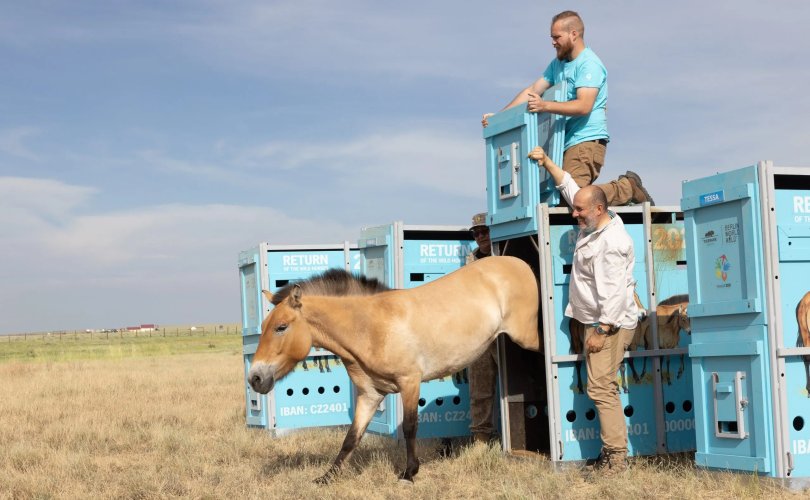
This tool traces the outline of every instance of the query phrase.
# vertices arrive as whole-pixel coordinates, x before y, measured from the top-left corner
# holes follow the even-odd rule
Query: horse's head
[[[679,306],[677,313],[678,325],[680,329],[684,330],[687,334],[691,335],[691,321],[689,317],[687,312],[688,308],[688,304],[684,303]]]
[[[300,286],[295,285],[286,298],[276,304],[274,308],[263,321],[261,335],[248,376],[249,383],[256,392],[266,394],[272,389],[276,381],[288,374],[298,362],[306,358],[313,344],[309,323],[302,317],[302,291]],[[262,291],[266,298],[273,304],[273,295],[267,291]]]

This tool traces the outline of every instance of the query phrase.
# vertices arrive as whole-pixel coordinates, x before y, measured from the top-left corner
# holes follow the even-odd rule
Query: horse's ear
[[[295,284],[289,296],[290,306],[294,308],[300,308],[301,304],[302,290],[300,285]]]
[[[267,301],[272,303],[273,295],[270,291],[264,290],[262,290],[262,293],[267,300]]]

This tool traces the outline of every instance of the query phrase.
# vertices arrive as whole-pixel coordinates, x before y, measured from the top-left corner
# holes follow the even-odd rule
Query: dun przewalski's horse
[[[678,347],[680,343],[680,332],[684,331],[691,336],[691,321],[688,315],[688,306],[689,298],[687,294],[679,294],[670,297],[660,302],[656,308],[656,319],[658,330],[659,349],[673,349]],[[634,351],[641,346],[646,350],[653,346],[652,335],[652,316],[647,316],[640,320],[628,350]],[[639,382],[646,372],[646,357],[642,358],[642,373],[638,374],[632,357],[628,359],[634,381]],[[671,378],[670,365],[671,355],[665,359],[666,369],[662,371],[662,378],[666,381],[667,385],[671,385]],[[680,365],[676,378],[680,379],[685,369],[685,354],[680,355]],[[662,369],[664,360],[662,356]]]
[[[316,482],[327,483],[337,474],[356,448],[378,406],[386,395],[399,392],[404,412],[403,425],[407,457],[400,479],[412,482],[420,466],[415,452],[420,382],[447,376],[464,368],[481,355],[498,334],[504,333],[523,348],[539,351],[541,347],[538,325],[539,292],[536,279],[529,265],[514,257],[492,256],[469,264],[439,279],[412,289],[379,291],[379,284],[344,273],[330,273],[343,284],[332,283],[321,277],[285,286],[274,295],[263,291],[275,307],[263,321],[261,337],[247,379],[256,392],[265,394],[316,346],[326,348],[340,357],[356,389],[355,415],[344,442],[332,466]]]

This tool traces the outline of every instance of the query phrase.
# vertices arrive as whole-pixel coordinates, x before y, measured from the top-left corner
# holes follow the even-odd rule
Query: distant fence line
[[[194,327],[178,327],[158,328],[148,331],[126,330],[120,329],[116,331],[64,331],[57,332],[13,334],[0,336],[0,341],[11,342],[15,341],[41,338],[42,340],[53,339],[63,340],[94,339],[138,338],[196,336],[231,334],[241,334],[240,327],[233,325],[224,325],[220,326]]]

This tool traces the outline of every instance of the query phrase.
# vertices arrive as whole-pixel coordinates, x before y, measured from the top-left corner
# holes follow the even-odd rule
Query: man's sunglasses
[[[486,235],[490,232],[488,228],[479,228],[477,229],[472,229],[471,231],[474,237],[477,237],[482,235]]]

